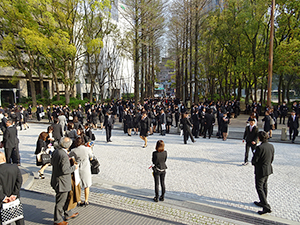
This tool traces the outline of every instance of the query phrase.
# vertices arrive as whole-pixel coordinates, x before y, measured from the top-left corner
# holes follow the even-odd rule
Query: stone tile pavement
[[[261,209],[256,207],[251,203],[258,199],[255,191],[253,170],[252,166],[241,166],[244,152],[244,145],[241,141],[246,116],[238,121],[233,119],[229,135],[233,137],[225,142],[215,138],[209,139],[198,138],[195,144],[189,143],[184,146],[182,138],[177,135],[167,135],[163,138],[157,134],[149,137],[148,149],[142,149],[142,140],[137,136],[129,137],[116,127],[113,131],[112,143],[106,144],[105,135],[100,130],[94,131],[97,138],[94,153],[101,162],[101,173],[93,176],[93,184],[90,197],[91,205],[85,208],[78,208],[82,219],[73,219],[69,224],[90,224],[89,220],[94,224],[227,224],[300,224],[299,185],[300,176],[299,165],[299,148],[297,144],[288,144],[274,141],[276,153],[274,164],[274,174],[270,176],[269,185],[270,189],[269,200],[273,210],[271,214],[260,216],[255,212]],[[54,193],[50,186],[51,167],[46,170],[46,180],[33,179],[32,173],[37,176],[38,167],[35,166],[34,150],[38,135],[42,131],[46,130],[47,125],[31,123],[29,130],[19,132],[22,163],[24,168],[25,188],[21,194],[23,203],[26,204],[25,211],[26,224],[52,224],[54,200]],[[158,139],[163,139],[166,143],[166,148],[168,152],[168,167],[166,179],[167,188],[166,201],[157,203],[153,202],[153,179],[148,168],[151,162],[151,154]]]

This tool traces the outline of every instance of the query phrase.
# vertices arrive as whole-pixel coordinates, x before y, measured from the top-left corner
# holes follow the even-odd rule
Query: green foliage
[[[80,104],[84,106],[84,105],[87,101],[74,98],[70,98],[70,102],[68,106],[73,109],[74,108],[78,108],[79,103]]]
[[[134,93],[123,93],[122,95],[122,99],[127,100],[134,99]]]

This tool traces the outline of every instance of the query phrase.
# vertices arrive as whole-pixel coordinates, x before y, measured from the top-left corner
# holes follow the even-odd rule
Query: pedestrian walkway
[[[85,208],[79,208],[80,217],[70,221],[70,224],[91,224],[87,222],[82,222],[81,218],[89,219],[94,224],[255,224],[300,224],[299,213],[299,153],[297,144],[287,144],[274,142],[275,148],[274,174],[269,178],[270,193],[269,198],[273,210],[271,214],[260,216],[256,213],[260,208],[254,206],[253,201],[257,200],[254,184],[253,166],[242,166],[244,150],[244,145],[241,141],[244,130],[246,118],[241,116],[237,119],[233,119],[229,129],[229,136],[237,132],[230,140],[224,142],[215,138],[208,140],[200,137],[195,144],[190,143],[183,145],[182,137],[175,133],[176,129],[172,128],[173,134],[163,137],[158,134],[149,137],[148,148],[141,148],[143,141],[137,136],[127,137],[121,130],[121,124],[116,124],[112,138],[112,143],[105,143],[105,132],[94,130],[96,137],[94,152],[101,164],[101,173],[93,176],[93,182],[90,199],[91,205]],[[48,125],[39,123],[32,123],[29,130],[19,132],[21,161],[23,167],[24,189],[21,194],[21,199],[25,206],[25,214],[26,224],[53,224],[54,192],[50,185],[51,166],[45,172],[46,180],[34,179],[33,172],[36,177],[38,169],[35,165],[35,159],[34,152],[37,138],[40,132],[46,130]],[[165,201],[157,203],[153,202],[153,179],[148,168],[156,141],[163,138],[166,143],[168,154],[168,169],[166,179],[167,191]],[[33,214],[33,208],[38,212]]]
[[[244,212],[240,212],[230,209],[224,209],[195,202],[191,202],[185,199],[178,198],[178,196],[170,196],[166,202],[154,203],[151,198],[152,194],[142,190],[137,190],[131,187],[123,186],[111,183],[101,182],[101,184],[97,183],[91,188],[90,205],[86,207],[77,207],[80,216],[68,222],[71,224],[148,224],[154,225],[173,224],[279,224],[292,224],[291,221],[282,220],[272,217],[265,218]],[[26,225],[43,224],[53,224],[53,212],[55,199],[53,190],[49,187],[50,175],[48,174],[45,180],[37,179],[31,175],[25,180],[25,184],[28,179],[33,179],[32,186],[26,187],[21,192],[21,198],[24,208],[25,221]],[[23,168],[23,176],[25,170]]]

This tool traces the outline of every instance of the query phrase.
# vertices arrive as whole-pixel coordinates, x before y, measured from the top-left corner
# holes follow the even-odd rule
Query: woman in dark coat
[[[187,140],[189,139],[190,136],[192,142],[195,142],[193,135],[191,134],[190,127],[192,127],[193,126],[189,118],[188,117],[188,113],[184,113],[183,116],[182,121],[181,119],[182,126],[184,137],[184,144],[187,144]]]
[[[99,119],[100,125],[100,129],[103,129],[104,118],[105,116],[101,107],[101,105],[98,109]]]
[[[92,116],[91,114],[92,118],[91,120],[93,128],[93,129],[97,129],[97,118],[98,116],[95,109],[92,111]]]
[[[91,130],[91,127],[89,123],[86,123],[85,126],[85,137],[84,135],[85,139],[85,143],[86,143],[92,140],[93,138],[93,134]]]
[[[48,133],[46,132],[42,132],[39,136],[36,146],[36,147],[35,153],[36,155],[42,152],[42,151],[46,151],[47,147],[46,140],[48,136]],[[42,165],[41,169],[37,172],[39,172],[39,177],[42,179],[46,178],[44,176],[44,171],[50,164],[48,163],[43,165]]]
[[[146,148],[147,146],[147,138],[150,127],[150,120],[147,115],[147,113],[145,110],[142,114],[142,115],[140,123],[141,130],[140,131],[140,138],[145,141],[143,148]]]
[[[228,124],[230,123],[230,119],[228,115],[228,112],[225,112],[223,115],[223,117],[221,121],[222,124],[221,129],[223,137],[223,141],[226,141],[228,134]]]
[[[125,117],[127,130],[128,136],[131,136],[131,132],[133,127],[133,119],[131,113],[130,109],[129,111],[128,109],[127,114]]]
[[[158,202],[158,198],[160,201],[164,201],[165,189],[165,179],[166,171],[167,167],[165,163],[167,159],[167,152],[165,151],[164,150],[165,145],[163,141],[162,140],[158,140],[156,144],[156,152],[155,150],[152,154],[152,159],[153,167],[152,165],[154,179],[155,187],[155,197],[152,199],[156,202]],[[161,185],[161,195],[159,198],[159,181]]]

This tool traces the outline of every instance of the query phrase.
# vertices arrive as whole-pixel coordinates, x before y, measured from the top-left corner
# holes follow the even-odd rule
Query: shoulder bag
[[[91,173],[94,174],[98,174],[100,171],[100,164],[97,158],[94,156],[92,160],[90,161],[91,167]]]

